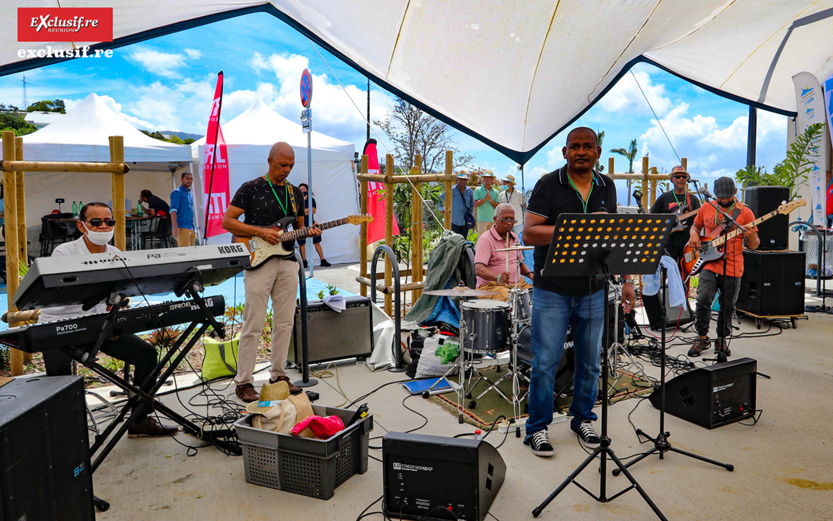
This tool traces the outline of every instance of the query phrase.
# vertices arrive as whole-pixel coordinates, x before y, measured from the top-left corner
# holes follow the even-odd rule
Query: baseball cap
[[[720,199],[724,199],[733,197],[736,189],[733,180],[729,177],[724,176],[716,180],[714,184],[714,193],[716,198]]]

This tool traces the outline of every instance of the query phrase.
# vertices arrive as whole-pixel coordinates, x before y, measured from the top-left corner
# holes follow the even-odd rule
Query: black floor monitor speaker
[[[394,519],[456,520],[483,521],[505,478],[506,466],[501,456],[494,447],[486,441],[394,432],[388,432],[383,439],[383,456],[384,510],[386,515]]]
[[[336,312],[322,302],[310,303],[308,307],[308,320],[307,324],[309,363],[316,363],[355,357],[366,357],[371,355],[373,350],[372,311],[369,298],[359,296],[345,297],[346,309],[340,312]],[[300,364],[302,359],[301,314],[298,306],[295,315],[288,359],[291,363]]]
[[[748,357],[735,360],[695,369],[674,378],[665,384],[667,413],[710,429],[750,417],[755,414],[756,400],[756,379],[757,361]],[[659,410],[661,399],[661,387],[652,393],[649,400]]]
[[[761,316],[781,316],[800,315],[804,313],[805,271],[805,252],[764,252],[743,250],[744,270],[736,306],[738,310]]]
[[[776,186],[755,186],[745,188],[745,203],[757,218],[763,215],[775,210],[782,204],[789,201],[790,191],[788,187]],[[782,250],[788,248],[788,231],[789,215],[777,215],[758,226],[758,234],[760,241],[759,250]]]
[[[665,306],[666,325],[666,329],[674,329],[678,327],[692,322],[694,318],[687,301],[681,306]],[[660,300],[660,294],[652,295],[648,295],[642,294],[642,300],[649,323],[649,327],[653,330],[657,331],[662,329],[662,306]]]
[[[0,388],[0,521],[36,520],[73,521],[94,520],[94,512],[84,394],[83,377],[39,377],[17,378]]]

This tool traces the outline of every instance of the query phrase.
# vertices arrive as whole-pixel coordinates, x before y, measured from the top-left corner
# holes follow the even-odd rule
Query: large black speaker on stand
[[[493,446],[482,440],[444,437],[396,432],[388,432],[383,439],[383,473],[384,493],[383,508],[387,516],[398,519],[443,520],[456,520],[483,521],[505,478],[506,466],[501,456]]]
[[[745,203],[757,218],[774,210],[784,203],[789,201],[790,190],[786,187],[776,186],[754,186],[745,188]],[[788,248],[789,215],[777,215],[758,226],[758,235],[760,239],[758,250],[784,250]]]
[[[741,285],[735,309],[760,316],[783,316],[800,315],[804,313],[804,301],[805,281],[804,277],[805,261],[805,252],[762,252],[750,250],[743,250],[744,272],[741,279]]]
[[[36,520],[69,521],[95,520],[89,455],[83,377],[61,377],[38,377],[16,378],[0,388],[0,521]]]

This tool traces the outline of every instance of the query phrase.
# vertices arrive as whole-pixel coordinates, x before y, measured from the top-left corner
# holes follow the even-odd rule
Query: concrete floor
[[[833,481],[829,398],[833,393],[833,315],[811,314],[794,329],[786,329],[778,335],[738,338],[732,344],[733,358],[750,357],[758,361],[758,371],[772,378],[757,378],[757,408],[763,411],[756,425],[729,424],[711,431],[672,416],[665,416],[672,446],[735,465],[734,472],[670,452],[663,460],[653,455],[631,468],[632,474],[668,519],[795,519],[820,520],[833,518]],[[321,519],[353,520],[383,494],[381,462],[370,459],[367,473],[353,476],[337,489],[333,498],[325,501],[249,484],[245,482],[243,458],[224,455],[210,445],[191,455],[183,444],[200,446],[203,442],[181,433],[174,439],[123,439],[94,475],[95,494],[111,502],[111,510],[97,514],[98,520],[179,519],[228,520]],[[566,423],[558,423],[549,429],[557,454],[552,458],[538,458],[512,434],[498,450],[507,465],[506,479],[489,513],[501,521],[532,519],[532,512],[587,456]],[[640,520],[657,518],[636,491],[631,491],[609,503],[599,503],[571,484],[542,513],[540,519],[611,520]],[[653,435],[659,430],[659,412],[646,401],[630,399],[609,408],[609,433],[615,453],[620,459],[650,448],[638,442],[632,424]],[[383,371],[371,372],[363,365],[346,361],[328,369],[331,374],[312,389],[320,393],[319,404],[337,406],[345,401],[338,387],[350,401],[404,375]],[[380,448],[384,432],[417,429],[425,420],[403,406],[404,388],[390,385],[366,398],[375,422],[369,445]],[[443,436],[474,432],[472,426],[458,424],[455,416],[417,396],[404,403],[427,418],[427,424],[417,432]],[[344,267],[315,269],[315,277],[358,293],[357,285],[348,285],[358,270]],[[600,478],[594,462],[577,479],[598,494]],[[607,477],[608,498],[627,484],[625,477]],[[676,339],[669,342],[669,356],[683,356],[689,347]],[[211,388],[233,400],[233,386],[214,383]],[[760,334],[768,327],[758,331],[751,320],[741,322],[741,333]],[[495,445],[502,443],[505,434],[494,432],[486,440]],[[173,394],[164,400],[177,410],[182,408]],[[370,449],[371,457],[382,458],[382,450]],[[179,394],[185,404],[194,391]],[[196,381],[193,375],[179,379],[186,384]],[[257,388],[267,376],[260,372],[256,381]],[[658,368],[648,367],[649,374],[659,376]],[[191,407],[205,414],[206,407]],[[380,513],[367,519],[384,519]],[[368,510],[379,511],[378,502]]]

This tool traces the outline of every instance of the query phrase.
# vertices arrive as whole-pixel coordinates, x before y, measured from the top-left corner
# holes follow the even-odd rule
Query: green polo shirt
[[[477,222],[493,222],[494,212],[494,208],[489,201],[486,201],[477,208]],[[483,186],[479,186],[474,191],[474,197],[475,201],[482,199],[486,196],[487,189]],[[499,190],[493,187],[490,191],[492,200],[496,203],[499,203]]]

